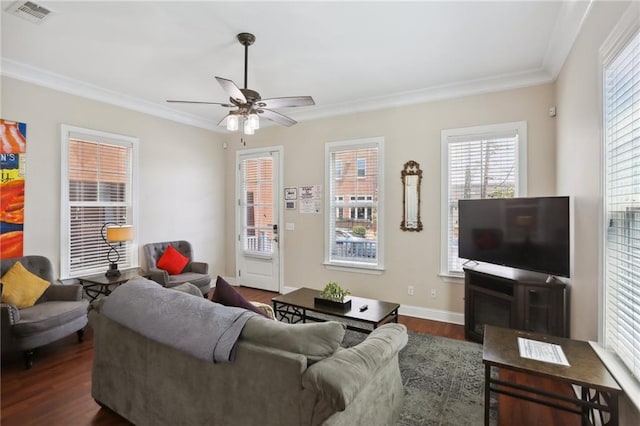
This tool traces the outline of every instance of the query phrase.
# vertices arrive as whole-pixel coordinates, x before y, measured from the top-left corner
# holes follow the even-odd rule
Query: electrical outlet
[[[414,295],[414,286],[408,286],[408,290],[407,291],[408,295]]]
[[[431,297],[435,299],[437,296],[437,294],[436,289],[431,289]]]

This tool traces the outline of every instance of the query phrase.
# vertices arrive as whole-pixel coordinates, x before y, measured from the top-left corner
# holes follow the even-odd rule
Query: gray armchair
[[[82,298],[82,286],[77,284],[67,285],[55,284],[52,265],[47,257],[31,255],[18,258],[4,259],[0,261],[0,276],[3,276],[18,260],[28,271],[52,283],[32,307],[18,309],[14,304],[0,303],[0,316],[1,352],[24,351],[26,367],[30,368],[33,364],[34,349],[48,344],[76,332],[80,343],[83,339],[84,329],[87,323],[87,315],[88,301]]]
[[[151,243],[144,245],[145,258],[146,264],[146,271],[150,279],[166,287],[170,288],[188,282],[198,287],[203,295],[206,296],[210,289],[211,278],[208,273],[208,264],[204,262],[199,262],[193,261],[193,251],[190,243],[186,241],[171,241],[165,242]],[[175,275],[171,275],[166,271],[157,267],[157,263],[160,258],[169,245],[178,251],[189,260],[182,273]]]

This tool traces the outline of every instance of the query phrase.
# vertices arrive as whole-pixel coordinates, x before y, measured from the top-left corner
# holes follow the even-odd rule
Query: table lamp
[[[120,254],[116,248],[111,243],[117,242],[120,246],[124,242],[133,240],[133,227],[130,225],[119,225],[115,223],[106,222],[101,229],[101,235],[106,244],[110,247],[107,255],[107,259],[110,264],[105,276],[110,278],[120,276],[120,272],[118,269],[118,263],[120,259]]]

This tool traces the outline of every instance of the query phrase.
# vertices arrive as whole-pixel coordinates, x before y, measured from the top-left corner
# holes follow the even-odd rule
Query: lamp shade
[[[255,133],[255,129],[251,126],[249,120],[245,120],[243,130],[245,135],[252,135]]]
[[[133,240],[133,227],[130,225],[115,225],[106,227],[106,240],[110,242],[122,242],[129,241]]]
[[[239,117],[236,115],[229,115],[227,118],[226,124],[227,126],[227,130],[231,131],[235,131],[238,130],[239,124]]]
[[[250,114],[249,113],[247,120],[250,126],[255,130],[259,129],[260,125],[259,127],[260,122],[258,114],[254,113]]]

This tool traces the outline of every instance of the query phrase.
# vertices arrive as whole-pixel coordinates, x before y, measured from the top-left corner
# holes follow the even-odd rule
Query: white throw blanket
[[[142,278],[135,278],[117,288],[108,296],[103,305],[101,311],[105,316],[151,339],[189,353],[198,358],[211,362],[229,362],[233,360],[235,347],[238,338],[247,320],[256,314],[245,309],[225,306],[183,292],[167,289],[152,281]]]

